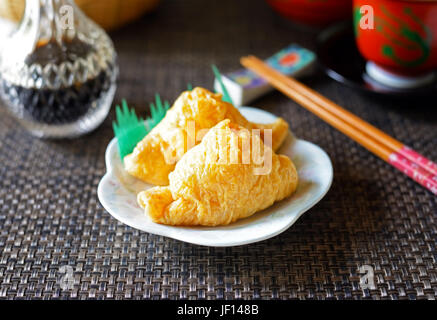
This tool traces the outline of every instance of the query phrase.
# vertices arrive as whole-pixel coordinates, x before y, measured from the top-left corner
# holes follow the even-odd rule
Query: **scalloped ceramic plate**
[[[331,162],[327,154],[319,147],[311,143],[295,138],[290,134],[278,152],[290,156],[297,168],[299,177],[299,185],[295,194],[265,210],[259,212],[250,217],[238,221],[227,226],[213,227],[182,227],[168,226],[154,223],[150,219],[138,205],[136,199],[137,193],[153,186],[144,183],[129,175],[124,169],[119,156],[117,143],[115,137],[109,144],[106,151],[106,160],[107,172],[101,180],[98,187],[98,197],[104,208],[116,219],[134,228],[147,232],[172,238],[195,244],[207,246],[234,246],[252,243],[270,238],[283,232],[293,225],[300,216],[322,199],[329,189],[333,178],[333,170]],[[270,113],[259,109],[243,107],[239,110],[249,121],[261,123],[272,123],[276,117]]]

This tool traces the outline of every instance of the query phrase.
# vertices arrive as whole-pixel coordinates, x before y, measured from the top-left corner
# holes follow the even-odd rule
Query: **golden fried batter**
[[[169,174],[170,185],[165,187],[158,186],[142,192],[138,194],[138,202],[154,222],[170,225],[198,225],[209,226],[226,225],[239,219],[247,217],[270,206],[275,202],[283,199],[289,196],[296,190],[298,178],[294,164],[287,156],[275,154],[269,147],[265,146],[259,136],[225,119],[208,132],[200,144],[188,151],[177,164],[175,170]],[[244,162],[246,146],[245,141],[252,141],[248,149],[253,153],[257,144],[261,161],[256,163],[251,155],[249,162]]]
[[[187,150],[201,141],[199,134],[211,128],[226,118],[248,129],[261,129],[261,137],[264,129],[272,129],[272,143],[274,151],[281,145],[288,133],[288,124],[281,118],[272,124],[266,125],[252,123],[246,120],[234,106],[222,100],[221,94],[215,94],[203,88],[196,88],[191,91],[183,92],[175,102],[164,118],[136,147],[132,153],[124,158],[125,169],[132,175],[146,182],[157,185],[168,185],[168,176],[174,169],[177,162],[184,155]],[[189,128],[193,128],[197,139],[189,134]]]

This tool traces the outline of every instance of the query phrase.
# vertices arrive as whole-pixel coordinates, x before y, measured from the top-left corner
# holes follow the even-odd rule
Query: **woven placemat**
[[[271,93],[254,104],[287,119],[296,135],[317,144],[327,151],[333,161],[335,176],[331,190],[319,204],[304,215],[286,232],[269,240],[250,245],[228,248],[212,248],[197,246],[135,230],[113,219],[100,205],[96,193],[98,183],[105,171],[104,152],[112,136],[111,122],[114,117],[113,112],[101,127],[90,135],[71,141],[41,141],[30,136],[0,107],[0,299],[7,299],[276,299],[434,299],[437,295],[437,198],[279,93]],[[146,102],[152,101],[156,91],[172,102],[188,83],[211,88],[213,79],[209,64],[215,63],[225,72],[238,68],[238,58],[245,54],[253,53],[265,58],[294,41],[314,50],[314,32],[290,25],[277,17],[263,1],[243,0],[174,0],[164,2],[157,12],[112,34],[119,56],[121,75],[116,101],[125,96],[138,111],[146,111]],[[383,101],[361,95],[326,78],[319,73],[304,82],[430,158],[437,160],[437,110],[433,103]],[[358,268],[367,266],[373,269],[375,288],[362,289]]]

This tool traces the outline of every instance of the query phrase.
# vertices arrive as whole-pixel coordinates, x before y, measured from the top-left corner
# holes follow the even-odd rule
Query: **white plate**
[[[327,154],[320,148],[313,144],[302,140],[296,139],[290,134],[278,152],[290,156],[297,168],[299,177],[299,184],[295,194],[265,210],[226,226],[216,227],[182,227],[168,226],[154,223],[150,219],[138,205],[136,199],[137,193],[151,187],[126,173],[119,157],[117,142],[115,138],[109,144],[106,151],[106,160],[107,172],[100,182],[98,188],[98,197],[104,208],[116,219],[134,228],[151,233],[164,236],[199,245],[221,247],[242,245],[252,243],[270,238],[288,229],[305,212],[321,200],[331,186],[333,175],[333,170],[331,162]],[[243,107],[239,111],[250,121],[261,123],[272,123],[276,117],[270,113],[259,109]]]

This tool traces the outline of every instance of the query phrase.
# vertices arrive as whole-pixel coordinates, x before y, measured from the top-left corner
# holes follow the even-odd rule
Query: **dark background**
[[[109,299],[164,298],[325,299],[431,299],[437,295],[437,259],[436,240],[437,198],[399,172],[279,93],[275,91],[252,104],[285,118],[297,136],[317,144],[327,151],[334,165],[334,182],[327,196],[283,234],[259,243],[231,248],[210,248],[193,245],[132,229],[115,220],[102,208],[97,198],[97,184],[105,172],[104,152],[113,135],[111,125],[114,115],[113,111],[102,126],[91,134],[71,141],[46,141],[33,138],[0,107],[0,298],[90,298]],[[261,0],[167,0],[152,14],[110,34],[119,53],[120,75],[116,104],[124,97],[140,112],[145,112],[155,93],[172,102],[189,83],[212,89],[213,77],[210,66],[214,62],[223,73],[239,68],[239,57],[251,53],[265,59],[293,41],[314,50],[317,31],[293,25],[279,17]],[[310,86],[430,158],[437,160],[437,109],[435,101],[401,101],[376,99],[351,90],[329,79],[320,71],[304,81]],[[375,268],[377,290],[363,290],[359,287],[358,267],[367,263]],[[74,267],[76,283],[73,290],[62,291],[57,283],[59,267],[68,264]]]

